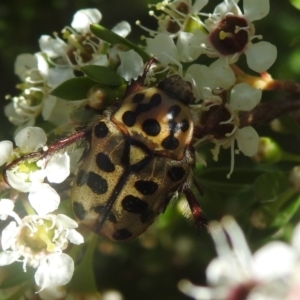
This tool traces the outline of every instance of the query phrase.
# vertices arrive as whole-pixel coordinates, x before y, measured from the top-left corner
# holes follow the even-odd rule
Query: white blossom
[[[292,280],[298,271],[299,256],[300,252],[296,247],[280,241],[271,242],[260,248],[252,255],[242,232],[236,222],[230,217],[225,217],[220,223],[216,222],[211,223],[209,227],[217,250],[218,257],[212,260],[208,266],[206,271],[208,287],[195,286],[186,280],[180,281],[179,286],[180,290],[195,299],[208,300],[232,300],[237,299],[236,295],[244,295],[242,299],[252,300],[257,299],[284,300],[297,298],[287,298],[299,283]],[[293,239],[299,240],[299,235],[296,229],[295,230]]]
[[[194,21],[193,25],[196,26],[201,27],[202,23],[198,16],[203,7],[208,3],[208,0],[196,0],[192,2],[191,0],[176,0],[172,1],[168,0],[165,0],[154,5],[157,10],[163,12],[159,15],[156,15],[152,10],[148,13],[157,19],[158,23],[158,27],[157,31],[154,31],[145,27],[141,25],[140,21],[137,21],[137,25],[150,33],[150,36],[155,36],[156,34],[163,33],[169,35],[170,37],[175,38],[186,30],[189,25],[189,23],[192,19]]]
[[[74,270],[74,263],[71,257],[61,252],[68,246],[69,242],[77,245],[83,243],[83,237],[74,229],[78,227],[76,222],[65,215],[61,214],[55,215],[49,214],[43,216],[29,215],[21,219],[18,217],[5,228],[2,233],[1,242],[3,250],[0,254],[0,266],[8,265],[16,261],[22,261],[25,272],[27,265],[37,269],[35,275],[36,284],[43,290],[44,288],[63,285],[67,284],[71,280]]]
[[[214,160],[218,161],[218,156],[221,146],[226,149],[231,147],[231,165],[229,174],[227,175],[228,179],[233,171],[234,163],[234,153],[238,154],[240,150],[245,156],[252,156],[256,154],[258,150],[259,141],[259,137],[254,128],[250,126],[239,128],[239,111],[248,111],[254,108],[260,101],[262,94],[261,90],[252,88],[251,86],[245,83],[239,83],[232,88],[230,95],[230,101],[229,103],[219,95],[212,92],[215,91],[208,88],[203,103],[199,105],[198,120],[195,121],[202,126],[205,132],[205,124],[202,120],[208,120],[207,116],[215,114],[217,109],[219,118],[218,124],[214,124],[207,133],[205,133],[195,145],[200,145],[204,140],[209,140],[215,144],[215,148],[211,150]],[[234,151],[235,142],[236,140],[239,151]],[[196,110],[193,114],[194,118],[197,113],[197,105]],[[212,124],[208,124],[210,127]]]
[[[11,144],[2,142],[0,144],[1,155],[3,163],[11,161],[16,158],[31,153],[36,153],[37,155],[20,161],[7,170],[6,171],[7,180],[12,187],[22,192],[29,192],[29,199],[34,209],[40,214],[46,214],[58,208],[60,198],[56,191],[43,181],[47,178],[49,182],[59,183],[65,180],[70,175],[70,159],[67,153],[55,153],[52,157],[39,160],[41,155],[38,151],[45,146],[47,139],[45,132],[40,127],[27,127],[19,132],[15,139],[16,145],[19,147],[14,150],[12,149]]]
[[[219,57],[231,64],[236,62],[241,54],[245,53],[249,68],[257,72],[263,72],[270,68],[275,61],[277,56],[277,50],[275,46],[268,42],[262,41],[253,44],[253,39],[262,39],[261,35],[256,35],[253,21],[259,20],[266,16],[269,12],[269,0],[258,1],[246,0],[243,1],[244,9],[244,14],[237,4],[238,0],[225,0],[217,6],[214,11],[205,21],[205,26],[208,31],[208,37],[205,43],[206,50],[206,54],[211,57]]]

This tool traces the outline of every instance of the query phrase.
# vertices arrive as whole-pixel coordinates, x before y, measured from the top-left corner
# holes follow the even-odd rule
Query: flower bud
[[[259,141],[258,151],[252,158],[255,162],[259,163],[268,164],[273,164],[279,162],[282,158],[282,151],[278,144],[276,143],[271,139],[267,137],[261,137]]]

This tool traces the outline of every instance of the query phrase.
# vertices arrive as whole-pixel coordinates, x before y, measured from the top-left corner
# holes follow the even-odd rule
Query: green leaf
[[[127,82],[112,69],[108,67],[95,65],[91,65],[89,66],[85,66],[80,69],[87,75],[85,76],[87,76],[94,81],[110,86],[119,86],[126,83]]]
[[[255,181],[254,186],[255,192],[257,196],[261,202],[275,201],[280,195],[286,191],[289,186],[288,175],[284,172],[270,172],[262,175]]]
[[[73,78],[68,80],[64,82],[53,90],[51,94],[57,97],[68,100],[81,100],[86,98],[88,92],[93,86],[97,84],[96,82],[87,77],[80,77],[78,78]]]
[[[291,4],[296,8],[300,10],[300,0],[290,0]]]
[[[18,262],[14,263],[10,265],[0,267],[0,273],[5,275],[3,280],[1,280],[0,289],[4,289],[19,285],[29,280],[32,280],[35,271],[33,268],[29,267],[25,273],[23,270],[22,266],[23,265]]]
[[[135,44],[124,38],[102,26],[98,24],[91,24],[90,29],[91,27],[91,31],[94,35],[112,45],[117,44],[122,44],[127,46],[131,49],[135,50],[142,58],[144,61],[149,61],[151,57],[143,50],[136,44]]]
[[[208,188],[215,191],[229,193],[234,192],[238,192],[249,191],[253,189],[253,183],[256,178],[261,175],[261,171],[256,170],[240,169],[235,169],[230,179],[226,177],[229,171],[228,168],[215,168],[209,169],[204,171],[199,174],[199,181],[201,186]]]

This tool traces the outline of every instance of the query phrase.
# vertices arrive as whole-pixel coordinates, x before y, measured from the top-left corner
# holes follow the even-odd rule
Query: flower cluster
[[[274,241],[268,243],[259,249],[252,255],[246,241],[245,237],[237,224],[232,217],[226,217],[220,222],[214,222],[210,224],[210,231],[216,247],[218,257],[211,261],[206,270],[207,279],[209,287],[199,287],[192,284],[188,280],[183,280],[178,284],[181,291],[195,299],[215,300],[256,299],[289,300],[298,299],[300,282],[299,273],[300,251],[299,245],[300,239],[300,224],[295,228],[291,245],[280,241]]]
[[[5,114],[13,124],[17,126],[16,132],[28,126],[34,126],[36,119],[41,113],[43,119],[53,124],[57,127],[61,127],[65,130],[71,130],[70,115],[74,109],[82,104],[81,99],[71,102],[61,98],[52,96],[51,91],[59,85],[69,79],[76,77],[76,72],[80,71],[80,68],[85,65],[98,65],[107,66],[109,63],[109,56],[102,54],[104,43],[90,32],[90,23],[99,23],[103,15],[96,9],[84,9],[77,12],[74,16],[71,27],[67,27],[62,30],[62,38],[58,33],[54,33],[54,37],[46,35],[41,36],[39,41],[40,51],[34,54],[22,54],[17,57],[15,64],[15,72],[23,82],[17,86],[22,91],[19,96],[12,97],[12,101],[5,107]],[[113,32],[125,37],[130,31],[130,25],[126,22],[121,22],[112,29]],[[119,60],[126,61],[126,54],[125,57],[118,57]],[[116,49],[113,53],[120,53]]]
[[[237,6],[238,0],[225,0],[215,7],[214,11],[208,14],[201,11],[209,1],[196,0],[192,6],[191,0],[178,0],[172,1],[166,0],[156,5],[157,9],[163,11],[162,15],[157,16],[159,26],[157,31],[148,30],[154,38],[147,38],[147,50],[154,55],[158,57],[159,61],[167,63],[173,60],[179,60],[183,62],[190,62],[196,60],[200,55],[205,54],[211,57],[215,57],[222,61],[223,65],[235,63],[242,54],[246,55],[248,67],[257,72],[261,72],[265,71],[274,63],[277,56],[277,52],[276,47],[268,42],[262,41],[253,44],[253,39],[262,39],[261,35],[255,35],[255,28],[253,22],[261,19],[269,13],[269,0],[264,0],[259,2],[248,0],[243,0],[244,12]],[[175,44],[173,38],[177,39]],[[152,10],[151,15],[155,16]],[[202,16],[206,20],[201,20]]]
[[[166,0],[156,5],[156,10],[163,12],[159,15],[155,15],[154,11],[150,11],[150,15],[156,17],[158,21],[157,31],[146,29],[138,20],[137,24],[149,32],[151,37],[145,37],[146,43],[146,51],[153,56],[164,66],[173,65],[177,72],[193,85],[193,91],[199,104],[191,107],[194,112],[194,122],[200,126],[201,133],[196,145],[201,145],[203,141],[210,141],[216,145],[212,151],[215,160],[217,160],[220,147],[231,148],[231,169],[227,177],[232,173],[234,162],[234,154],[239,152],[234,150],[235,139],[240,151],[247,156],[252,156],[257,153],[259,140],[258,133],[250,126],[240,129],[239,112],[251,110],[260,103],[262,91],[243,83],[237,83],[237,67],[234,65],[242,54],[246,55],[249,68],[257,72],[264,72],[274,63],[277,56],[276,47],[268,42],[262,41],[253,44],[254,39],[262,39],[260,35],[255,35],[255,28],[253,22],[261,19],[269,13],[269,0],[258,2],[243,0],[244,12],[237,5],[239,1],[233,0],[225,0],[214,8],[212,13],[204,13],[203,10],[208,1],[201,0],[197,1],[183,0],[170,1]],[[218,59],[209,66],[198,64],[197,60],[202,54]],[[228,99],[219,96],[214,90],[221,88],[230,92]],[[188,63],[188,67],[183,70],[183,63]],[[216,120],[217,110],[222,115]]]
[[[6,220],[9,215],[15,220],[9,223],[2,231],[1,243],[3,251],[0,254],[0,266],[8,265],[16,261],[22,261],[24,272],[27,265],[37,269],[35,276],[35,281],[41,290],[67,284],[71,280],[74,269],[74,263],[71,257],[61,251],[65,250],[70,242],[77,245],[83,243],[83,237],[74,229],[79,226],[76,222],[67,216],[62,214],[28,215],[21,219],[16,212],[13,211],[14,205],[12,201],[8,199],[3,199],[0,201],[1,215],[1,221]]]

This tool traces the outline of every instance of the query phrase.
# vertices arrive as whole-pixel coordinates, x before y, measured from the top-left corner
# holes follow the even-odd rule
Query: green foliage
[[[57,97],[68,100],[81,100],[86,98],[89,90],[94,86],[96,85],[96,82],[87,77],[80,77],[78,78],[74,78],[67,80],[60,85],[51,92],[51,94]]]
[[[110,86],[118,86],[126,84],[126,81],[121,77],[112,69],[108,67],[93,65],[88,65],[90,66],[85,66],[80,69],[85,73],[85,75],[94,81]]]

